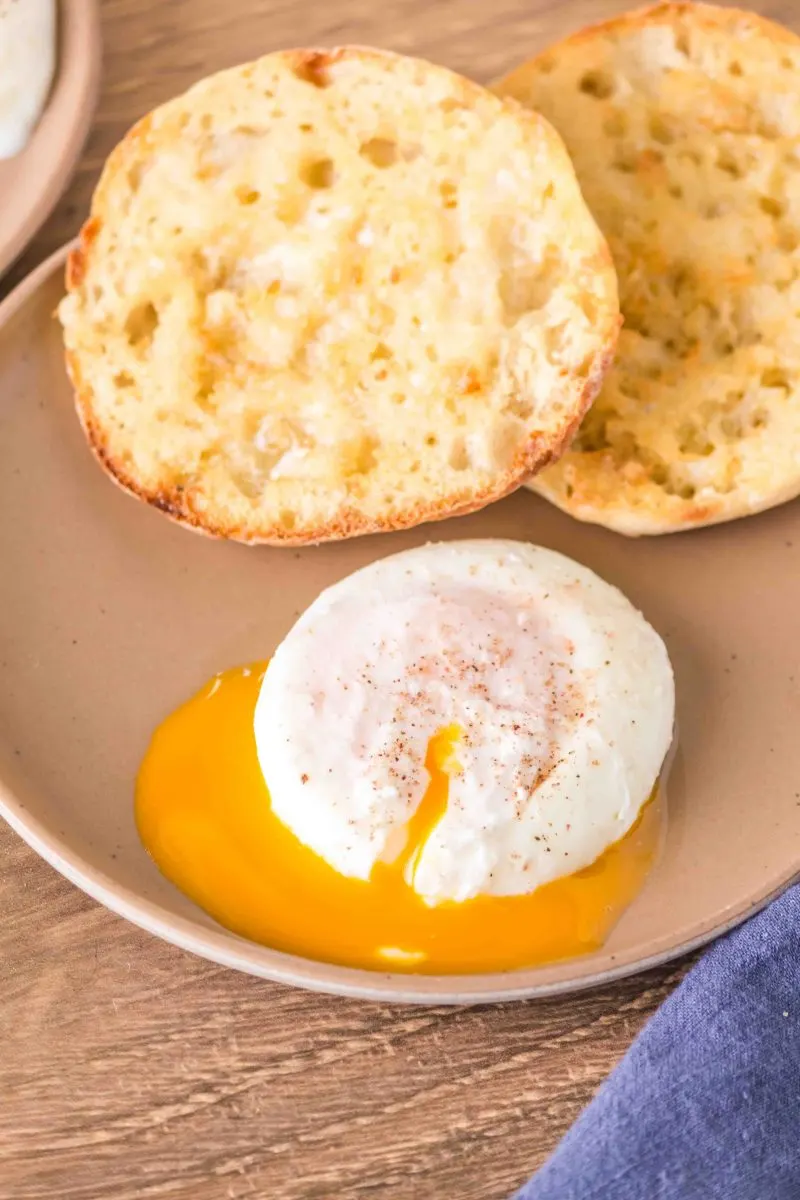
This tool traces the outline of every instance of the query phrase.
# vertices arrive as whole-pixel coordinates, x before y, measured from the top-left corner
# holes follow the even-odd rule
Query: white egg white
[[[54,75],[56,51],[56,27],[55,0],[0,0],[0,159],[12,157],[24,148],[44,108]]]
[[[259,759],[275,814],[307,845],[343,875],[366,879],[379,859],[393,859],[403,846],[406,827],[430,783],[424,760],[430,739],[446,726],[459,729],[446,812],[430,832],[407,878],[428,903],[526,892],[591,864],[630,828],[654,788],[673,734],[674,678],[664,642],[622,593],[586,568],[550,550],[510,541],[484,540],[429,545],[377,561],[324,591],[302,616],[273,655],[256,707],[255,733]]]

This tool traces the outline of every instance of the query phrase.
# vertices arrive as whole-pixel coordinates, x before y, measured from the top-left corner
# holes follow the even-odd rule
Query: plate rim
[[[102,43],[99,0],[57,0],[56,10],[58,55],[53,83],[46,103],[28,144],[20,153],[20,158],[37,140],[41,120],[58,99],[59,92],[65,84],[75,87],[81,98],[76,119],[71,126],[32,205],[27,205],[17,227],[8,239],[3,239],[0,255],[0,277],[4,276],[24,251],[46,221],[61,198],[73,174],[90,131],[96,110],[101,76]],[[74,53],[82,45],[85,53]]]
[[[536,983],[536,976],[555,964],[545,964],[515,971],[457,975],[419,975],[371,971],[310,960],[250,942],[221,927],[202,930],[190,918],[167,913],[160,904],[144,898],[92,866],[37,817],[29,813],[12,788],[0,776],[0,816],[43,859],[69,881],[112,912],[165,941],[202,958],[257,977],[321,993],[391,1003],[434,1005],[466,1005],[542,998],[577,993],[635,975],[676,960],[723,935],[765,907],[795,881],[800,880],[800,863],[777,881],[768,881],[764,891],[733,907],[723,919],[699,921],[692,936],[672,945],[664,945],[644,957],[622,957],[614,966],[580,975],[576,978]],[[23,279],[0,304],[0,331],[8,324],[32,296],[62,265],[75,243],[74,239],[52,253]],[[568,961],[581,964],[580,957]]]

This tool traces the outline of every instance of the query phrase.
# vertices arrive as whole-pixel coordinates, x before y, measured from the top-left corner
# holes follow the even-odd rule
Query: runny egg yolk
[[[589,952],[602,944],[618,917],[641,888],[659,846],[661,823],[658,799],[647,803],[634,827],[589,867],[545,885],[528,895],[482,897],[430,906],[409,885],[421,846],[447,807],[449,776],[458,770],[458,730],[448,726],[431,738],[425,763],[430,779],[426,794],[406,828],[406,843],[393,862],[377,862],[368,881],[344,877],[298,840],[273,814],[256,753],[252,717],[266,665],[262,663],[223,672],[158,726],[139,771],[136,790],[136,818],[141,839],[163,874],[219,923],[245,938],[302,957],[355,967],[445,974],[510,970]]]

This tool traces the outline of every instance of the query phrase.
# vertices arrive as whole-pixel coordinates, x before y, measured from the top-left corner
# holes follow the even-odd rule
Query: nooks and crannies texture
[[[662,533],[742,517],[796,497],[800,489],[800,38],[752,14],[698,4],[675,3],[623,17],[573,36],[507,77],[496,89],[542,111],[564,137],[586,198],[610,244],[619,279],[624,323],[615,364],[568,454],[534,481],[532,487],[574,516],[633,535]]]
[[[607,247],[585,205],[563,144],[545,120],[440,67],[378,51],[351,48],[332,52],[285,51],[209,78],[141,121],[110,156],[68,273],[68,295],[60,311],[80,418],[98,458],[122,486],[183,522],[209,533],[255,542],[298,543],[402,527],[476,508],[504,495],[563,450],[594,397],[613,353],[619,322],[616,280]]]

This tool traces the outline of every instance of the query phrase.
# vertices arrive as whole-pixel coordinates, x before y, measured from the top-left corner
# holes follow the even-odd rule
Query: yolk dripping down
[[[376,882],[388,875],[390,881],[404,880],[409,884],[413,883],[416,866],[429,834],[444,814],[448,803],[449,775],[460,770],[453,752],[461,731],[456,726],[449,726],[440,730],[430,739],[425,760],[425,767],[429,777],[429,784],[421,801],[406,826],[403,850],[390,862],[377,862],[371,874],[370,883]]]
[[[457,770],[457,729],[448,726],[431,739],[425,764],[431,779],[424,799],[408,824],[405,848],[392,863],[377,862],[368,881],[345,878],[304,845],[273,815],[256,754],[252,717],[266,664],[225,671],[166,719],[156,731],[138,774],[135,813],[141,839],[164,875],[220,923],[245,938],[295,955],[349,966],[434,973],[465,973],[512,969],[585,953],[601,945],[618,917],[639,890],[654,859],[661,833],[658,803],[648,802],[635,826],[591,866],[522,896],[482,897],[429,907],[406,882],[428,834],[447,808],[448,774]]]

